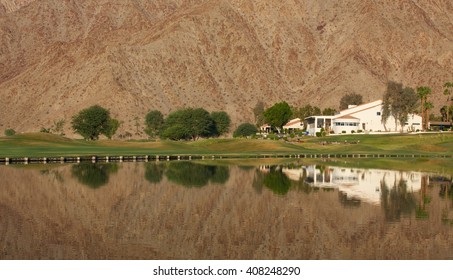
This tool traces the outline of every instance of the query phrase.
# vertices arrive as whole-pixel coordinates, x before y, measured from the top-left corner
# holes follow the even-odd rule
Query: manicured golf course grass
[[[264,155],[311,154],[346,154],[355,155],[360,154],[379,155],[419,155],[436,157],[441,156],[453,156],[453,133],[444,133],[381,135],[342,135],[318,138],[312,137],[304,137],[300,142],[295,142],[255,139],[205,139],[197,141],[124,141],[102,140],[96,142],[67,138],[55,135],[42,133],[22,134],[6,137],[0,137],[0,157],[43,157],[60,156],[109,155],[113,156],[118,155],[225,155],[241,157]]]

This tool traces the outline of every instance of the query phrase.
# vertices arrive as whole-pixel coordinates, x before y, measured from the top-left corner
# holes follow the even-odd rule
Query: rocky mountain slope
[[[356,92],[364,96],[366,102],[382,97],[386,81],[391,80],[400,81],[409,86],[429,85],[434,89],[436,112],[445,99],[441,92],[443,82],[453,80],[453,4],[450,0],[344,1],[284,0],[259,1],[239,0],[97,0],[34,0],[22,1],[0,0],[0,132],[9,127],[21,131],[35,131],[42,127],[50,127],[54,121],[65,119],[68,133],[71,116],[81,109],[94,104],[99,104],[110,109],[113,116],[123,121],[122,131],[136,132],[135,123],[142,123],[147,110],[157,109],[167,113],[178,108],[201,106],[209,110],[226,110],[232,117],[234,124],[244,121],[253,121],[252,107],[260,100],[269,105],[282,100],[296,106],[308,103],[321,107],[338,107],[339,99],[347,93]]]

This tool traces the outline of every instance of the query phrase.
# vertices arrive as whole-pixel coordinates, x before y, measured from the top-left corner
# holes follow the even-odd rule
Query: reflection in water
[[[109,174],[118,172],[118,164],[114,163],[95,163],[81,162],[83,163],[76,164],[72,166],[72,175],[77,178],[79,182],[94,189],[98,188],[108,183],[109,179]]]
[[[395,187],[397,181],[403,181],[407,186],[409,192],[415,192],[421,189],[421,183],[424,175],[420,172],[404,172],[388,170],[372,169],[346,168],[342,167],[326,166],[313,165],[293,168],[284,167],[282,170],[292,181],[303,181],[312,188],[332,189],[336,189],[345,194],[348,199],[357,199],[365,201],[372,204],[381,204],[381,189],[382,185]],[[307,194],[313,190],[306,190]]]
[[[198,164],[191,162],[177,161],[179,162],[171,162],[169,163],[165,173],[166,177],[171,181],[186,187],[202,187],[208,184],[209,182],[221,184],[225,183],[229,177],[229,171],[228,167],[224,166],[218,166],[210,165]]]
[[[213,166],[211,160],[200,163],[166,162],[109,164],[49,165],[20,167],[0,166],[0,259],[246,259],[453,259],[453,189],[451,177],[432,176],[418,172],[404,172],[388,170],[351,168],[322,165],[293,165],[244,168],[234,165]],[[214,184],[223,186],[196,189],[182,188],[178,184],[193,187]],[[87,188],[87,184],[97,188],[95,192]]]
[[[405,180],[401,179],[399,181],[395,182],[393,186],[389,187],[385,180],[381,180],[381,185],[380,189],[381,197],[381,204],[384,210],[385,216],[388,221],[399,221],[401,217],[401,214],[410,215],[416,207],[416,202],[413,193],[409,192],[407,184]]]
[[[164,164],[157,162],[147,162],[149,163],[145,163],[145,179],[151,183],[157,183],[161,182],[162,179],[164,174],[165,168]]]
[[[453,182],[452,178],[448,178],[441,176],[433,176],[431,177],[430,178],[430,186],[435,186],[439,188],[439,197],[449,201],[451,206],[453,206]],[[453,225],[453,211],[452,207],[445,207],[442,211],[442,219],[443,223]]]
[[[263,182],[264,186],[265,186],[271,190],[276,194],[280,195],[284,195],[287,194],[291,186],[291,183],[288,177],[283,173],[281,168],[279,167],[274,166],[270,167],[267,173],[264,177]]]
[[[367,169],[312,165],[313,166],[293,167],[285,167],[281,170],[293,181],[306,182],[299,187],[307,194],[320,188],[327,190],[335,188],[339,190],[339,199],[342,204],[347,207],[355,207],[360,206],[362,200],[372,204],[380,204],[384,212],[386,220],[390,222],[399,221],[402,215],[408,216],[415,212],[416,219],[427,219],[429,215],[427,207],[431,200],[427,192],[428,185],[430,180],[429,176],[420,172],[407,172],[376,169]],[[444,179],[436,178],[432,182],[443,182],[440,187],[441,196],[448,194],[448,184],[451,188],[451,179]],[[419,199],[417,203],[414,193],[419,191]],[[272,168],[266,170],[272,170]]]

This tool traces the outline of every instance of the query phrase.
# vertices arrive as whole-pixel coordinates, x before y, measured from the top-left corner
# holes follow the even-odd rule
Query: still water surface
[[[146,163],[116,163],[57,165],[0,166],[0,259],[453,259],[453,186],[451,175],[316,165],[306,165],[302,162],[284,165],[266,165],[246,166],[207,162],[150,162]]]

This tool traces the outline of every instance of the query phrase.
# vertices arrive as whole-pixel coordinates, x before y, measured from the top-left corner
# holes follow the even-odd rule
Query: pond
[[[0,259],[453,259],[453,184],[451,175],[420,172],[334,166],[328,163],[316,164],[296,161],[278,165],[267,162],[229,163],[225,161],[165,161],[160,162],[110,163],[84,163],[69,165],[20,165],[0,166]]]

